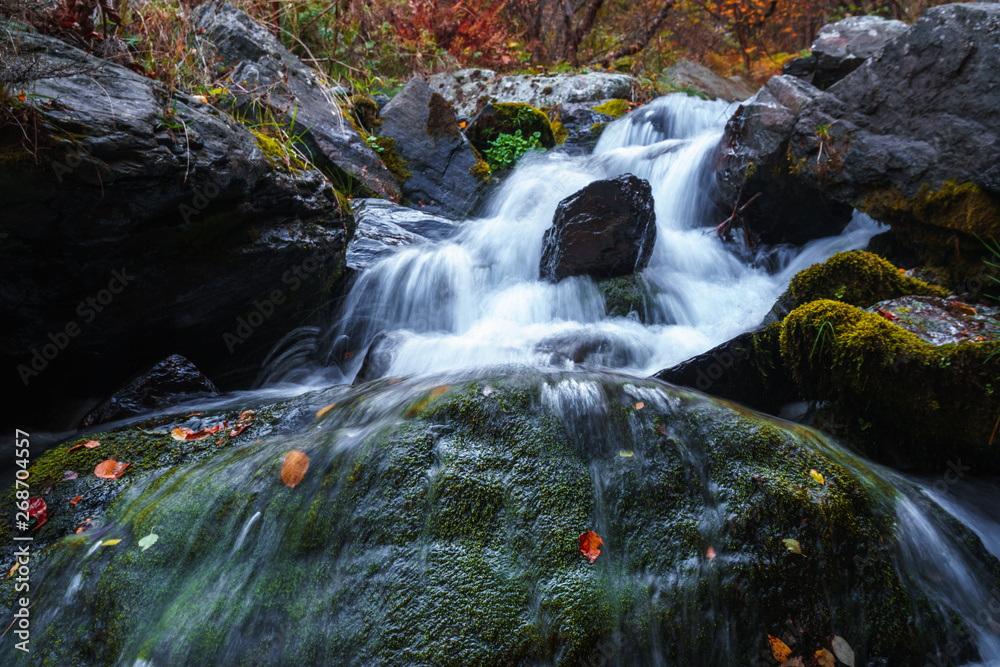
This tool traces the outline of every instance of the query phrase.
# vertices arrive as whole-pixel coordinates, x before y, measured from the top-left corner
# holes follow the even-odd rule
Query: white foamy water
[[[749,265],[716,237],[712,229],[727,215],[714,209],[710,195],[714,180],[712,165],[732,105],[675,94],[661,98],[608,125],[593,155],[571,157],[556,151],[527,155],[489,202],[482,217],[465,222],[461,232],[449,241],[407,248],[368,268],[353,286],[339,315],[339,328],[328,337],[351,355],[333,354],[345,381],[354,377],[373,338],[380,332],[398,332],[387,375],[410,375],[517,363],[537,365],[615,367],[646,375],[677,363],[758,325],[795,272],[840,251],[864,246],[877,227],[862,215],[840,236],[815,241],[800,249],[781,251],[784,268],[775,274]],[[628,172],[650,181],[655,203],[657,238],[651,262],[642,275],[652,291],[645,324],[637,317],[608,317],[602,294],[590,277],[568,278],[554,285],[538,279],[543,236],[551,224],[558,203],[593,181],[615,177]]]

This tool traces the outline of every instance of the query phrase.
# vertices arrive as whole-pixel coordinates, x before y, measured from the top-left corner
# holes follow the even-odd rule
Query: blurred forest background
[[[413,75],[475,67],[510,73],[563,71],[583,67],[611,69],[636,75],[647,97],[657,94],[656,81],[662,71],[681,58],[704,64],[723,76],[741,75],[757,85],[778,72],[783,64],[807,50],[822,25],[853,15],[872,14],[912,22],[926,8],[944,0],[896,0],[854,3],[844,0],[301,0],[229,0],[267,25],[293,52],[343,86],[360,93],[392,92]],[[0,0],[5,14],[17,16],[106,57],[117,50],[137,71],[194,92],[206,92],[218,74],[202,61],[193,42],[199,38],[185,19],[195,0]]]

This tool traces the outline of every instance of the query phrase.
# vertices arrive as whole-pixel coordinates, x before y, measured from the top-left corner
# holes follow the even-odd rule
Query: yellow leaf
[[[833,654],[828,650],[824,648],[816,651],[815,655],[818,667],[835,667],[835,659]]]
[[[816,469],[811,469],[809,472],[810,475],[818,484],[823,485],[825,484],[825,480],[822,474],[815,470]]]
[[[121,542],[121,539],[112,539],[110,540],[105,541],[100,545],[103,546],[113,546]]]
[[[10,571],[9,576],[13,577],[17,570],[19,566],[16,562],[13,566]]]
[[[320,419],[338,404],[334,403],[327,406],[319,410],[316,414],[316,419]]]
[[[633,457],[635,451],[631,450],[619,450],[619,456],[628,458],[629,457]]]
[[[786,547],[790,552],[805,556],[802,552],[800,544],[797,540],[786,538],[782,540],[782,541]]]
[[[635,408],[638,412],[638,410],[642,410],[645,406],[644,402],[639,402],[635,404]]]
[[[853,650],[846,640],[840,636],[835,636],[832,643],[833,652],[840,661],[850,667],[855,667],[855,658]]]
[[[773,656],[779,663],[784,663],[788,660],[792,650],[780,639],[769,634],[767,635],[768,639]]]
[[[309,466],[310,461],[307,455],[302,452],[295,450],[291,450],[285,457],[281,471],[281,479],[289,487],[294,488],[303,478]]]

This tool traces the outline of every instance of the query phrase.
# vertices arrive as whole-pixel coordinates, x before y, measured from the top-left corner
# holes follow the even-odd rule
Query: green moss
[[[604,297],[605,303],[605,310],[608,316],[617,317],[624,317],[635,311],[639,316],[640,321],[647,322],[648,301],[651,296],[649,285],[638,273],[600,281],[597,285]]]
[[[876,219],[894,225],[908,226],[915,223],[957,231],[970,236],[977,235],[984,237],[1000,237],[1000,200],[994,195],[983,191],[974,183],[952,180],[935,187],[925,183],[914,197],[907,197],[896,187],[872,191],[865,196],[860,208]]]
[[[378,156],[383,163],[389,170],[400,185],[412,176],[412,172],[408,170],[406,161],[396,150],[396,141],[394,137],[384,136],[363,135],[367,143],[372,146]]]
[[[908,295],[935,296],[943,297],[949,295],[946,290],[907,276],[885,259],[868,252],[857,250],[835,254],[824,263],[814,265],[798,273],[790,282],[789,289],[796,306],[820,299],[833,299],[856,306],[866,307],[881,301]]]
[[[810,398],[833,401],[865,434],[854,439],[876,456],[896,447],[912,466],[936,469],[950,458],[961,457],[979,471],[1000,471],[1000,450],[989,445],[991,432],[999,415],[996,398],[987,389],[1000,381],[1000,343],[992,342],[934,346],[886,320],[883,316],[830,300],[818,300],[795,309],[784,321],[780,340],[782,357],[801,390]]]
[[[555,142],[558,145],[565,143],[569,136],[569,130],[562,124],[560,120],[551,121],[551,125]]]
[[[382,125],[382,120],[379,116],[379,109],[377,104],[369,97],[362,95],[353,95],[348,100],[349,107],[354,119],[361,130],[370,133],[374,132]]]
[[[485,182],[489,182],[492,177],[492,170],[487,162],[482,155],[477,149],[473,148],[474,153],[476,158],[476,162],[474,166],[470,168],[470,174]]]
[[[544,148],[552,148],[557,144],[551,123],[547,115],[541,110],[527,104],[519,103],[501,103],[493,102],[483,109],[466,130],[466,135],[475,148],[484,152],[489,149],[492,142],[502,135],[513,135],[519,131],[523,137],[531,137],[535,132],[539,133],[539,141]]]
[[[611,99],[597,106],[593,107],[593,111],[609,115],[615,118],[621,117],[630,111],[631,106],[628,100],[622,99]]]
[[[289,144],[283,144],[276,139],[256,129],[250,128],[251,132],[254,136],[259,147],[263,152],[272,166],[278,169],[292,173],[307,169],[307,165],[301,158],[296,150]]]

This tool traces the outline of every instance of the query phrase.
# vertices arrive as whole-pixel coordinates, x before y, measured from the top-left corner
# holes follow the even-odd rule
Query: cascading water
[[[842,236],[813,242],[799,251],[778,251],[781,267],[771,273],[742,260],[710,231],[722,218],[712,205],[713,159],[732,105],[673,94],[657,100],[608,125],[592,155],[571,157],[557,152],[527,155],[489,202],[482,217],[465,222],[459,234],[448,241],[407,248],[363,271],[350,291],[331,340],[341,341],[337,351],[352,351],[342,370],[349,381],[361,366],[365,350],[379,332],[396,332],[395,348],[387,374],[403,375],[513,363],[564,366],[573,362],[557,352],[582,340],[586,353],[573,355],[590,367],[617,367],[645,375],[682,361],[758,324],[794,273],[839,251],[860,247],[875,233],[875,224],[861,215]],[[658,232],[653,256],[642,277],[650,296],[643,323],[635,317],[608,317],[601,291],[589,277],[568,278],[555,285],[538,280],[542,238],[560,201],[595,180],[611,178],[629,172],[651,182]],[[282,376],[280,367],[270,379]]]
[[[403,249],[360,274],[326,343],[353,356],[309,380],[319,391],[279,387],[177,409],[125,430],[159,444],[176,424],[199,430],[252,406],[266,423],[253,437],[178,465],[169,456],[136,473],[95,529],[57,542],[33,576],[40,601],[32,629],[41,658],[56,664],[111,664],[138,667],[207,664],[773,665],[766,635],[780,633],[807,662],[834,634],[847,638],[862,664],[1000,665],[999,527],[981,497],[996,498],[995,486],[914,481],[872,464],[813,431],[637,377],[681,361],[756,325],[795,272],[834,253],[864,245],[876,226],[860,215],[844,234],[796,248],[768,249],[767,261],[746,261],[710,233],[720,214],[709,204],[713,156],[729,107],[671,94],[609,125],[592,156],[528,155],[491,200],[483,217],[465,222],[454,239]],[[652,297],[644,319],[608,316],[600,289],[587,277],[550,284],[537,279],[543,236],[559,201],[592,181],[628,172],[650,181],[656,203],[657,243],[643,278]],[[379,332],[393,332],[397,345],[383,380],[350,387],[366,349]],[[314,348],[316,332],[297,331],[275,356],[270,378],[286,377]],[[311,457],[308,473],[294,490],[280,483],[281,458],[293,447]],[[604,551],[592,564],[581,557],[576,539],[587,528],[604,537]],[[580,364],[554,352],[562,341],[598,340]],[[47,502],[66,504],[74,491],[59,483]],[[138,539],[156,533],[155,546],[140,550]]]

